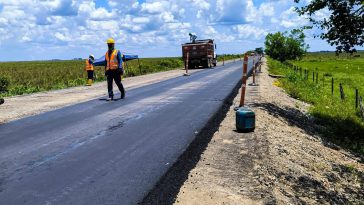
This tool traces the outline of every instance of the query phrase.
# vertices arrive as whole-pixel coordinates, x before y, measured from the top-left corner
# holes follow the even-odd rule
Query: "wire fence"
[[[327,88],[325,87],[330,86],[331,91],[331,95],[334,97],[338,92],[341,101],[353,101],[352,105],[356,112],[360,115],[363,120],[364,118],[364,105],[362,93],[360,92],[358,88],[347,84],[343,84],[343,83],[335,79],[331,73],[325,73],[319,72],[317,67],[313,72],[312,70],[304,69],[301,67],[288,62],[282,63],[283,67],[291,69],[295,74],[295,75],[299,76],[304,79],[308,83],[310,83],[312,77],[312,85],[322,86],[322,88]],[[349,92],[354,92],[354,95],[350,96],[350,95],[345,95]],[[354,98],[355,99],[349,99],[349,96]]]

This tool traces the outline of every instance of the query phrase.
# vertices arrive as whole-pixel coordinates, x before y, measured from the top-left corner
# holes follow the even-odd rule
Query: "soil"
[[[319,131],[324,128],[315,125],[315,121],[307,111],[310,105],[290,97],[281,88],[274,86],[276,79],[268,76],[266,61],[263,58],[262,72],[257,77],[258,86],[247,86],[247,106],[251,107],[256,113],[256,128],[254,133],[238,133],[235,128],[235,113],[234,108],[239,104],[240,92],[226,110],[226,114],[220,113],[224,117],[212,133],[208,134],[212,130],[203,130],[198,138],[145,199],[141,204],[180,204],[184,205],[225,204],[364,204],[364,168],[363,159],[326,141],[320,137]]]

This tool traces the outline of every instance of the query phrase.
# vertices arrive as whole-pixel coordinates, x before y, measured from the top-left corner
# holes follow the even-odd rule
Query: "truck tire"
[[[205,60],[207,61],[204,61],[203,66],[203,68],[209,68],[209,60]]]

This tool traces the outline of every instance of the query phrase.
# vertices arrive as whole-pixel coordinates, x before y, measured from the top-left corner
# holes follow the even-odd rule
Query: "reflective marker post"
[[[246,54],[244,55],[243,68],[242,85],[242,89],[240,103],[239,107],[243,107],[245,103],[246,84],[247,80],[247,72],[248,68],[247,70],[248,64],[248,55]]]
[[[186,61],[186,65],[185,63],[186,67],[185,65],[186,74],[185,72],[184,76],[189,76],[188,70],[189,62],[189,52],[187,52]]]
[[[254,56],[253,61],[253,84],[255,85],[256,84],[255,81],[256,65],[255,58]]]
[[[253,61],[253,72],[252,70],[253,76],[253,81],[250,85],[249,83],[249,86],[258,86],[258,84],[256,82],[256,73],[257,65],[259,61],[256,61],[256,56],[254,56]]]

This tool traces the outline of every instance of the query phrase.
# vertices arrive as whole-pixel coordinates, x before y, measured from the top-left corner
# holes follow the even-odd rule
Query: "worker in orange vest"
[[[119,89],[121,94],[120,99],[123,99],[125,96],[125,90],[121,82],[121,76],[124,75],[124,71],[122,62],[123,62],[122,56],[120,51],[119,50],[115,50],[115,43],[114,39],[110,38],[107,40],[108,50],[105,55],[106,66],[105,67],[105,74],[107,77],[108,92],[109,98],[108,96],[107,101],[113,100],[114,99],[113,88],[113,82],[114,80]]]
[[[91,86],[93,84],[94,74],[94,68],[93,64],[94,60],[94,55],[93,57],[92,53],[86,61],[86,65],[85,70],[87,71],[88,79],[86,85],[87,86]]]

